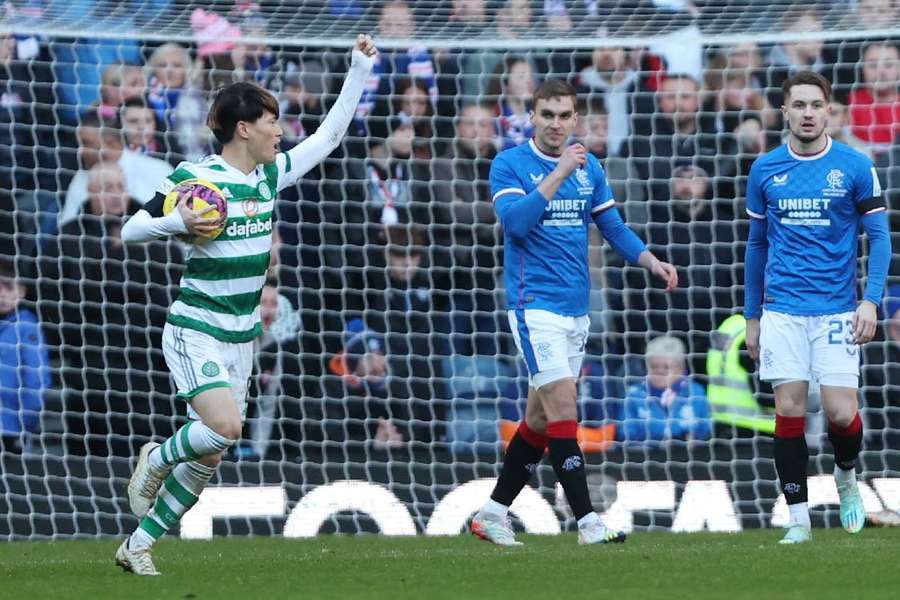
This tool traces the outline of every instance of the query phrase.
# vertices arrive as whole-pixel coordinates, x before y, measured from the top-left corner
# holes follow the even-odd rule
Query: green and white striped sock
[[[148,462],[155,471],[166,470],[173,465],[187,461],[193,461],[201,457],[219,453],[228,449],[237,440],[231,440],[222,436],[199,421],[191,421],[184,425],[172,436],[166,440],[148,456]]]
[[[197,502],[200,494],[214,473],[215,469],[197,462],[191,461],[178,464],[164,482],[158,493],[156,503],[141,521],[136,531],[132,534],[129,544],[131,550],[148,548],[175,524],[179,522],[182,516]]]

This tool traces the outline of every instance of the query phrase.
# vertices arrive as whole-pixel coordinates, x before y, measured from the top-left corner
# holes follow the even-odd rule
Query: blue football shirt
[[[786,144],[758,158],[751,168],[745,208],[751,217],[766,220],[768,246],[763,303],[766,309],[787,314],[808,316],[832,314],[854,310],[856,306],[857,250],[862,217],[866,214],[884,209],[880,185],[872,163],[868,157],[829,137],[825,149],[814,155],[798,155]]]
[[[588,228],[597,213],[615,206],[615,201],[601,165],[595,157],[588,154],[585,166],[575,170],[561,186],[546,207],[537,225],[521,240],[506,238],[504,242],[504,276],[508,309],[542,309],[566,316],[580,316],[588,313],[590,288],[588,250]],[[546,176],[556,168],[559,159],[544,153],[531,141],[499,153],[492,162],[490,179],[494,204],[531,194]]]

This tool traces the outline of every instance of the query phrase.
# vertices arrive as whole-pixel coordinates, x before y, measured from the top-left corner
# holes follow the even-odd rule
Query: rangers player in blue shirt
[[[803,543],[811,540],[806,475],[809,454],[804,435],[807,395],[811,379],[821,385],[821,400],[829,422],[829,437],[835,453],[834,475],[840,500],[840,521],[847,532],[858,533],[865,524],[865,512],[856,481],[855,463],[862,444],[862,424],[858,413],[859,345],[872,339],[876,325],[876,309],[883,294],[891,253],[885,206],[877,176],[870,159],[824,133],[832,89],[826,78],[809,71],[796,74],[782,84],[785,101],[782,111],[791,131],[787,143],[757,159],[750,172],[746,202],[751,226],[745,261],[745,316],[747,320],[746,344],[752,357],[760,361],[760,378],[771,382],[775,390],[776,414],[774,453],[779,480],[790,512],[789,528],[781,544]],[[862,300],[857,301],[857,247],[861,224],[870,243],[868,277]]]
[[[625,533],[607,529],[592,508],[586,482],[583,455],[577,442],[576,379],[580,372],[588,330],[589,265],[588,260],[588,228],[592,220],[612,247],[629,262],[640,264],[665,282],[669,291],[677,285],[677,273],[672,265],[659,261],[621,220],[600,163],[580,144],[565,146],[577,123],[575,88],[561,81],[547,80],[534,92],[531,118],[536,136],[528,142],[499,154],[493,161],[490,175],[494,205],[504,230],[504,266],[510,327],[530,373],[526,416],[508,447],[501,473],[490,499],[472,521],[472,534],[499,545],[518,545],[508,521],[508,507],[526,484],[547,448],[555,471],[579,525],[579,543],[588,544],[625,541]]]

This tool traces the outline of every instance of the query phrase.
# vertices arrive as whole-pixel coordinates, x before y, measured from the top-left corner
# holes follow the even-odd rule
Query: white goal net
[[[546,77],[570,80],[579,92],[579,139],[602,161],[624,218],[658,256],[678,266],[682,286],[671,295],[595,238],[591,247],[591,332],[579,390],[580,436],[595,508],[624,529],[728,530],[784,524],[786,509],[778,494],[771,439],[774,423],[771,389],[757,384],[741,343],[746,178],[754,158],[782,142],[781,82],[798,69],[815,69],[835,86],[829,133],[874,158],[896,233],[900,119],[900,10],[894,0],[753,3],[735,0],[322,0],[318,1],[10,0],[0,12],[0,539],[123,535],[136,525],[122,496],[139,446],[171,435],[187,418],[162,357],[160,337],[183,267],[183,249],[176,240],[135,247],[121,243],[120,227],[177,164],[217,151],[204,122],[211,91],[240,79],[265,85],[279,100],[286,149],[314,132],[341,87],[356,32],[373,32],[382,54],[345,139],[335,153],[277,199],[276,234],[245,433],[180,529],[182,537],[255,534],[305,536],[327,531],[402,534],[456,534],[489,493],[507,441],[524,411],[527,382],[509,330],[503,302],[502,246],[487,179],[493,155],[529,139],[530,92]],[[900,265],[892,266],[876,340],[864,347],[860,399],[866,431],[860,468],[867,511],[900,510]],[[837,524],[831,452],[814,392],[807,426],[814,525]],[[547,464],[513,508],[519,528],[552,534],[573,524]],[[685,378],[648,399],[647,346],[664,334],[681,340]]]

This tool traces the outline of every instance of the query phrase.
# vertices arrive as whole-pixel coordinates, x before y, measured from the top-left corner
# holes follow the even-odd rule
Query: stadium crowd
[[[585,437],[603,443],[698,443],[713,437],[768,431],[773,414],[745,356],[727,351],[742,340],[725,322],[742,308],[742,263],[747,235],[743,199],[750,164],[782,141],[781,82],[798,70],[815,69],[835,84],[829,135],[873,157],[887,197],[893,232],[900,232],[900,39],[873,39],[827,43],[803,38],[774,45],[599,47],[593,50],[384,49],[340,150],[279,197],[270,280],[262,305],[266,334],[261,338],[248,445],[238,450],[252,457],[330,441],[390,448],[409,443],[447,443],[459,449],[493,448],[524,409],[525,383],[503,315],[500,236],[487,177],[495,154],[530,139],[530,94],[543,77],[563,78],[579,91],[579,140],[603,162],[624,217],[657,256],[678,266],[683,284],[673,295],[605,249],[596,232],[592,249],[592,330],[579,400]],[[4,447],[20,450],[41,426],[39,396],[60,421],[45,417],[44,443],[55,438],[70,453],[128,456],[151,436],[171,436],[178,406],[159,350],[167,306],[176,295],[183,257],[178,241],[126,247],[119,236],[120,228],[178,163],[217,151],[204,121],[211,94],[222,83],[253,80],[278,98],[286,147],[313,133],[334,97],[347,67],[345,51],[249,43],[270,33],[267,21],[255,5],[241,1],[193,11],[194,45],[0,35],[0,252],[9,265],[0,269],[0,409]],[[900,267],[892,267],[881,332],[864,353],[862,397],[871,447],[897,447],[900,437]],[[603,18],[574,23],[564,2],[453,0],[451,23],[459,33],[526,41],[536,27],[603,37]],[[380,2],[373,33],[377,39],[415,39],[421,14],[406,0]],[[893,23],[900,9],[894,0],[859,0],[845,18],[854,23]],[[778,28],[784,32],[822,30],[820,9],[799,7],[783,13]],[[727,413],[736,396],[759,398],[759,425],[734,426]],[[688,19],[696,7],[687,1],[679,12],[661,6],[655,18]],[[143,3],[147,10],[166,10],[167,2]],[[353,0],[340,5],[352,15]]]

